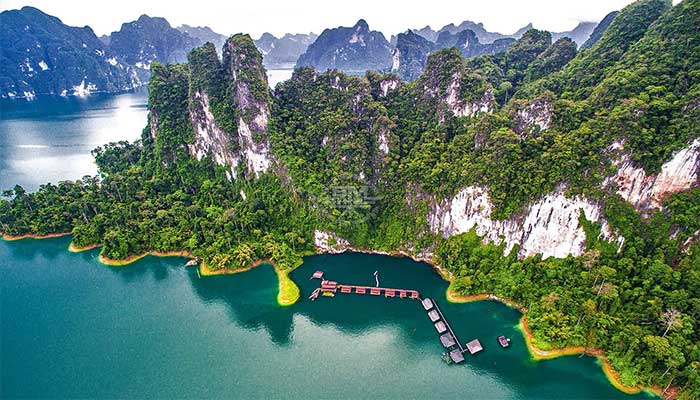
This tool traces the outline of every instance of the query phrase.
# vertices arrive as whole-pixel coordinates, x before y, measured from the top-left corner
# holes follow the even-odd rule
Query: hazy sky
[[[174,0],[159,1],[133,0],[102,1],[90,0],[0,0],[0,9],[5,10],[30,5],[59,18],[68,25],[79,26],[89,25],[99,35],[118,30],[123,22],[133,21],[142,14],[165,17],[173,26],[187,24],[195,26],[206,25],[222,34],[249,33],[255,38],[266,31],[279,35],[288,32],[292,33],[313,31],[319,33],[325,28],[341,26],[352,26],[360,18],[365,18],[371,29],[382,31],[387,37],[410,28],[419,28],[429,24],[435,29],[449,23],[458,23],[464,20],[483,22],[488,30],[510,34],[531,21],[536,28],[557,31],[571,30],[579,21],[599,21],[610,11],[620,9],[632,0],[463,0],[459,1],[437,0],[418,1],[352,0],[341,1],[325,0],[198,0],[182,2]]]

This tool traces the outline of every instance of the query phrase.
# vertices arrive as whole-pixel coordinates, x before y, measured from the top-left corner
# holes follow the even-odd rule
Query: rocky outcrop
[[[334,253],[341,253],[347,250],[351,246],[347,240],[340,238],[332,232],[328,232],[316,230],[314,232],[314,244],[317,249],[323,252]]]
[[[492,112],[495,106],[495,100],[493,90],[490,88],[484,91],[480,99],[473,101],[464,100],[461,96],[461,84],[462,74],[456,74],[453,78],[452,82],[448,88],[447,96],[444,103],[448,106],[448,110],[452,112],[454,116],[460,117],[467,116],[473,116],[479,113],[488,113]]]
[[[568,198],[560,191],[550,194],[529,205],[519,214],[507,220],[496,220],[491,217],[493,207],[485,188],[470,186],[459,192],[454,198],[435,204],[427,220],[432,231],[447,237],[475,229],[477,234],[484,237],[484,241],[497,244],[505,243],[505,253],[509,253],[515,245],[520,245],[518,257],[526,257],[541,254],[543,258],[552,257],[562,258],[571,255],[577,256],[583,253],[586,237],[585,232],[578,222],[582,211],[588,221],[598,221],[601,217],[600,207],[596,203],[577,197],[572,199]],[[603,233],[605,237],[610,237],[609,232],[604,228]]]
[[[214,45],[209,43],[192,51],[189,56],[189,117],[194,129],[194,140],[188,144],[189,153],[200,160],[208,156],[216,164],[229,167],[228,176],[232,179],[239,175],[239,166],[245,178],[256,178],[269,170],[273,162],[268,131],[271,108],[271,98],[261,56],[248,35],[235,35],[228,39],[223,49],[222,62],[218,57]]]
[[[392,66],[391,71],[397,74],[403,79],[407,81],[415,80],[424,70],[427,60],[429,54],[435,50],[435,44],[410,30],[406,33],[402,33],[398,35],[396,45],[392,55]]]
[[[231,79],[230,87],[232,91],[234,104],[238,112],[237,131],[241,155],[246,167],[246,175],[257,177],[268,171],[271,163],[271,156],[268,129],[268,122],[270,117],[271,97],[261,55],[248,35],[239,34],[231,37],[226,43],[223,52],[223,67],[225,72]]]
[[[529,136],[535,135],[542,131],[549,129],[552,121],[553,109],[551,98],[548,96],[544,96],[530,101],[526,100],[520,100],[514,101],[512,106],[514,109],[512,118],[515,123],[513,130],[520,135],[523,139]]]
[[[231,150],[234,146],[238,147],[230,133],[226,132],[220,128],[211,111],[208,95],[206,93],[196,90],[190,102],[190,116],[195,132],[195,139],[193,143],[188,145],[189,152],[199,160],[207,156],[211,157],[214,162],[219,165],[228,166],[231,170],[229,174],[229,178],[237,176],[237,169],[240,159],[240,154]]]
[[[676,153],[671,160],[663,164],[661,171],[655,175],[647,175],[643,168],[636,166],[630,159],[628,155],[624,154],[614,163],[618,166],[617,175],[605,181],[605,185],[615,185],[617,193],[632,204],[639,211],[648,210],[660,207],[663,200],[670,194],[686,190],[698,184],[698,175],[700,171],[700,139],[695,139],[689,146]],[[623,151],[623,144],[618,141],[615,145],[611,146],[611,150]]]

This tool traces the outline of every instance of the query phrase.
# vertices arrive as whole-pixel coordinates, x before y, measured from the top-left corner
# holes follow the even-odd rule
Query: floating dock
[[[466,344],[466,348],[462,345],[455,333],[436,302],[430,298],[421,299],[418,291],[410,289],[402,289],[341,284],[336,281],[332,281],[325,278],[323,271],[315,271],[310,279],[316,279],[321,280],[320,286],[313,291],[309,298],[312,300],[318,299],[319,295],[328,296],[332,296],[339,292],[343,294],[352,294],[376,296],[383,296],[386,298],[394,298],[397,296],[402,299],[420,299],[421,305],[426,312],[435,329],[440,335],[439,339],[441,343],[449,352],[443,355],[455,363],[460,363],[464,361],[464,353],[476,354],[484,349],[478,339],[474,339]],[[377,273],[375,271],[375,276],[378,285]]]
[[[379,287],[374,287],[354,285],[348,285],[325,279],[323,271],[316,271],[310,279],[321,279],[321,285],[317,290],[322,294],[326,292],[336,293],[339,292],[345,294],[369,294],[373,296],[383,296],[386,298],[393,298],[398,297],[402,299],[420,299],[420,295],[417,290],[409,289],[403,289]],[[309,298],[313,300],[319,296],[312,293],[313,298]]]

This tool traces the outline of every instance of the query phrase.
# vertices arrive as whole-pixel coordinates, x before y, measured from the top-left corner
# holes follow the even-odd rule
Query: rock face
[[[219,61],[214,46],[210,43],[193,51],[189,59],[190,80],[189,116],[195,131],[194,141],[187,146],[190,154],[198,159],[209,157],[217,164],[230,168],[229,177],[233,179],[237,176],[242,163],[244,177],[255,178],[268,171],[272,163],[268,131],[268,123],[270,116],[271,100],[261,56],[250,37],[246,35],[238,34],[228,39],[223,48],[223,61]]]
[[[340,27],[332,29],[327,29],[307,48],[306,52],[299,57],[296,67],[311,66],[320,71],[331,69],[337,69],[347,72],[363,72],[367,70],[385,70],[392,66],[391,47],[381,32],[370,31],[367,23],[360,19],[354,27]]]
[[[523,139],[527,137],[536,135],[540,132],[549,129],[552,121],[553,109],[551,98],[544,96],[530,101],[522,100],[514,102],[513,120],[515,121],[514,131],[520,135]]]
[[[428,222],[432,231],[447,237],[475,229],[478,235],[484,236],[484,240],[496,244],[505,243],[505,253],[509,253],[515,245],[520,245],[518,256],[522,258],[542,254],[543,258],[552,257],[563,258],[570,254],[576,256],[581,255],[584,249],[586,234],[578,222],[582,211],[588,221],[596,221],[600,220],[600,207],[596,204],[581,198],[568,199],[562,192],[555,192],[527,206],[521,214],[508,220],[500,221],[491,218],[492,206],[486,188],[470,186],[462,190],[452,199],[435,205],[428,217]]]
[[[409,30],[407,33],[402,33],[398,35],[396,45],[392,55],[392,66],[391,71],[399,75],[403,80],[410,81],[415,80],[424,70],[427,60],[429,54],[435,50],[435,44],[413,32]]]
[[[617,11],[613,11],[605,16],[595,28],[587,40],[581,45],[581,49],[586,49],[592,47],[602,36],[619,12]]]
[[[295,64],[299,58],[318,37],[315,33],[303,34],[286,34],[282,37],[278,38],[271,34],[266,32],[259,39],[255,40],[255,45],[263,56],[263,62],[266,67],[287,67]]]
[[[193,48],[199,46],[204,43],[198,39],[171,27],[166,19],[142,15],[135,21],[122,24],[121,29],[110,34],[110,46],[120,59],[135,67],[142,81],[147,81],[149,77],[149,70],[152,62],[157,61],[164,63],[181,63],[187,61],[187,54]]]
[[[318,249],[323,252],[334,253],[341,253],[347,250],[350,246],[348,241],[338,237],[338,236],[331,232],[327,232],[316,230],[314,232],[314,243],[317,248]]]
[[[268,132],[268,122],[270,117],[271,97],[261,55],[248,35],[235,35],[226,42],[223,52],[223,65],[225,73],[231,77],[232,81],[231,86],[235,107],[238,111],[238,137],[243,159],[245,163],[248,175],[258,176],[267,171],[271,163],[270,148]]]
[[[444,121],[447,115],[451,114],[458,117],[473,116],[479,113],[488,113],[492,112],[496,104],[492,87],[484,78],[471,72],[465,67],[464,60],[456,49],[444,49],[434,53],[429,58],[425,72],[417,81],[418,90],[424,101],[437,107],[436,111],[440,122]]]
[[[618,167],[617,174],[606,182],[609,185],[614,184],[617,188],[617,193],[632,204],[639,211],[648,210],[659,207],[663,199],[670,194],[686,190],[698,184],[698,175],[700,171],[700,140],[696,139],[690,146],[676,153],[671,160],[663,164],[661,171],[658,175],[647,175],[643,169],[636,167],[627,155],[623,155],[617,162]],[[618,144],[614,149],[619,149],[622,145]]]
[[[190,102],[190,116],[195,132],[195,141],[188,145],[189,152],[199,160],[207,156],[211,157],[216,164],[229,166],[231,169],[231,177],[236,176],[236,169],[240,161],[240,154],[231,151],[237,144],[234,137],[219,126],[214,117],[211,111],[209,98],[206,92],[196,90]]]
[[[78,28],[65,25],[57,18],[48,15],[35,8],[25,7],[20,10],[3,11],[0,15],[0,93],[1,98],[22,98],[31,99],[38,95],[84,95],[95,92],[115,92],[131,89],[141,84],[131,67],[109,49],[94,33],[89,27]]]

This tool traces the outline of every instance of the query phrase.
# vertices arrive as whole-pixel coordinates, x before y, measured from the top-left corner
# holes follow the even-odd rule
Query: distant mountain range
[[[259,39],[254,41],[255,45],[263,56],[263,63],[267,68],[274,67],[286,67],[293,66],[299,58],[318,37],[315,33],[303,34],[286,34],[282,37],[278,38],[271,34],[266,32]]]
[[[188,53],[194,48],[208,42],[213,42],[221,58],[221,49],[227,37],[207,27],[195,27],[187,25],[172,27],[166,19],[143,15],[136,20],[122,24],[120,30],[98,38],[90,27],[71,27],[33,7],[24,7],[19,10],[11,10],[0,13],[0,97],[5,98],[32,98],[38,95],[83,95],[88,93],[125,91],[146,84],[150,77],[150,67],[153,62],[172,63],[186,62]],[[262,55],[265,67],[270,69],[309,66],[319,70],[336,69],[348,72],[363,72],[367,70],[393,71],[406,80],[412,80],[422,72],[429,54],[443,48],[456,47],[465,58],[504,51],[533,26],[529,24],[510,35],[487,31],[481,23],[465,21],[458,25],[449,24],[436,31],[428,26],[396,35],[389,42],[381,32],[370,30],[367,22],[361,19],[353,27],[339,27],[325,30],[320,34],[286,34],[279,38],[267,32],[253,42]],[[563,37],[568,37],[584,48],[590,47],[601,35],[617,14],[611,12],[601,23],[583,22],[571,31],[551,33],[553,43]]]
[[[305,53],[300,56],[296,64],[296,67],[311,66],[318,70],[336,69],[350,72],[370,70],[383,70],[389,68],[392,62],[392,47],[381,32],[370,30],[366,21],[361,19],[352,27],[340,27],[324,30],[321,34],[307,49]]]

